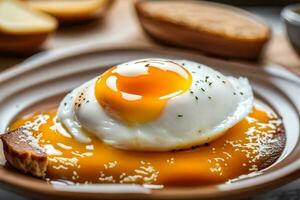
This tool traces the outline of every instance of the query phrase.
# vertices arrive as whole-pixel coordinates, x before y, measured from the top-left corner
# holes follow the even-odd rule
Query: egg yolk
[[[129,124],[144,123],[153,120],[159,116],[168,100],[187,91],[190,87],[192,82],[192,76],[185,68],[178,64],[171,61],[151,60],[151,62],[147,61],[140,61],[130,65],[116,66],[106,72],[96,81],[95,88],[95,95],[97,100],[104,109],[106,113],[115,118]]]
[[[206,145],[185,150],[166,152],[139,152],[122,150],[114,148],[103,143],[95,137],[90,144],[86,144],[80,143],[66,133],[62,133],[56,120],[56,112],[52,111],[43,113],[36,113],[16,121],[9,129],[14,130],[25,125],[30,128],[27,129],[32,132],[33,136],[38,139],[38,144],[45,149],[48,156],[48,163],[46,177],[53,181],[62,180],[66,180],[78,183],[125,183],[148,184],[159,184],[167,186],[174,185],[203,185],[226,182],[241,175],[256,172],[271,165],[279,157],[283,150],[285,143],[285,135],[281,126],[281,122],[276,115],[272,115],[267,111],[262,109],[254,108],[251,114],[230,129],[220,138]]]

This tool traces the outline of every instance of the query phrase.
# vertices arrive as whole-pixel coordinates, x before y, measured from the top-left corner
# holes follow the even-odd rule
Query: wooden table
[[[132,5],[135,0],[117,0],[111,11],[105,20],[101,21],[95,21],[79,26],[75,26],[61,27],[45,44],[43,48],[45,50],[52,50],[63,49],[67,51],[70,48],[76,48],[82,45],[87,45],[96,43],[100,46],[112,43],[124,42],[131,43],[139,43],[147,45],[157,45],[144,34],[140,27],[135,15],[133,6]],[[300,68],[300,60],[290,45],[283,31],[279,33],[274,33],[272,39],[266,49],[265,55],[262,58],[258,63],[251,63],[257,65],[264,63],[276,63],[291,68]],[[27,57],[5,57],[0,55],[0,72],[10,67],[23,61]]]

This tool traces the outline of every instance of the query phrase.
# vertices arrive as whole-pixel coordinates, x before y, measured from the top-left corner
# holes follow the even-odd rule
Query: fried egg
[[[115,66],[111,68],[101,75],[85,83],[68,94],[60,104],[57,115],[59,121],[71,136],[81,143],[90,143],[92,137],[96,137],[104,143],[117,148],[139,151],[167,151],[177,149],[184,149],[204,144],[216,139],[244,118],[251,112],[253,105],[253,93],[247,78],[237,78],[226,76],[205,65],[185,60],[172,60],[156,58],[147,59],[137,60]]]

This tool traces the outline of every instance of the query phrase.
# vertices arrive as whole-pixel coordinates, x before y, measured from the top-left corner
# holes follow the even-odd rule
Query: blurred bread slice
[[[110,6],[113,2],[113,0],[26,0],[27,4],[31,7],[38,10],[45,12],[57,18],[60,22],[71,23],[83,21],[99,17],[103,17]]]
[[[271,34],[269,27],[260,21],[254,16],[243,10],[229,6],[215,3],[199,1],[169,1],[163,0],[159,1],[147,0],[141,0],[136,3],[136,9],[140,22],[146,33],[161,42],[182,47],[195,49],[221,56],[238,58],[255,59],[259,57],[264,46],[269,39]]]
[[[30,53],[35,51],[38,49],[48,36],[48,35],[56,30],[57,26],[56,19],[48,15],[31,9],[23,3],[19,1],[13,0],[0,0],[0,51],[7,53]]]

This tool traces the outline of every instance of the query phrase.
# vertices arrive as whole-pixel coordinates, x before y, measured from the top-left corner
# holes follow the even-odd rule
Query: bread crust
[[[5,157],[9,165],[26,174],[30,174],[34,176],[42,178],[45,177],[47,168],[48,162],[47,154],[44,152],[42,148],[35,144],[35,139],[25,128],[21,128],[1,135],[1,139],[3,143],[3,148]]]

